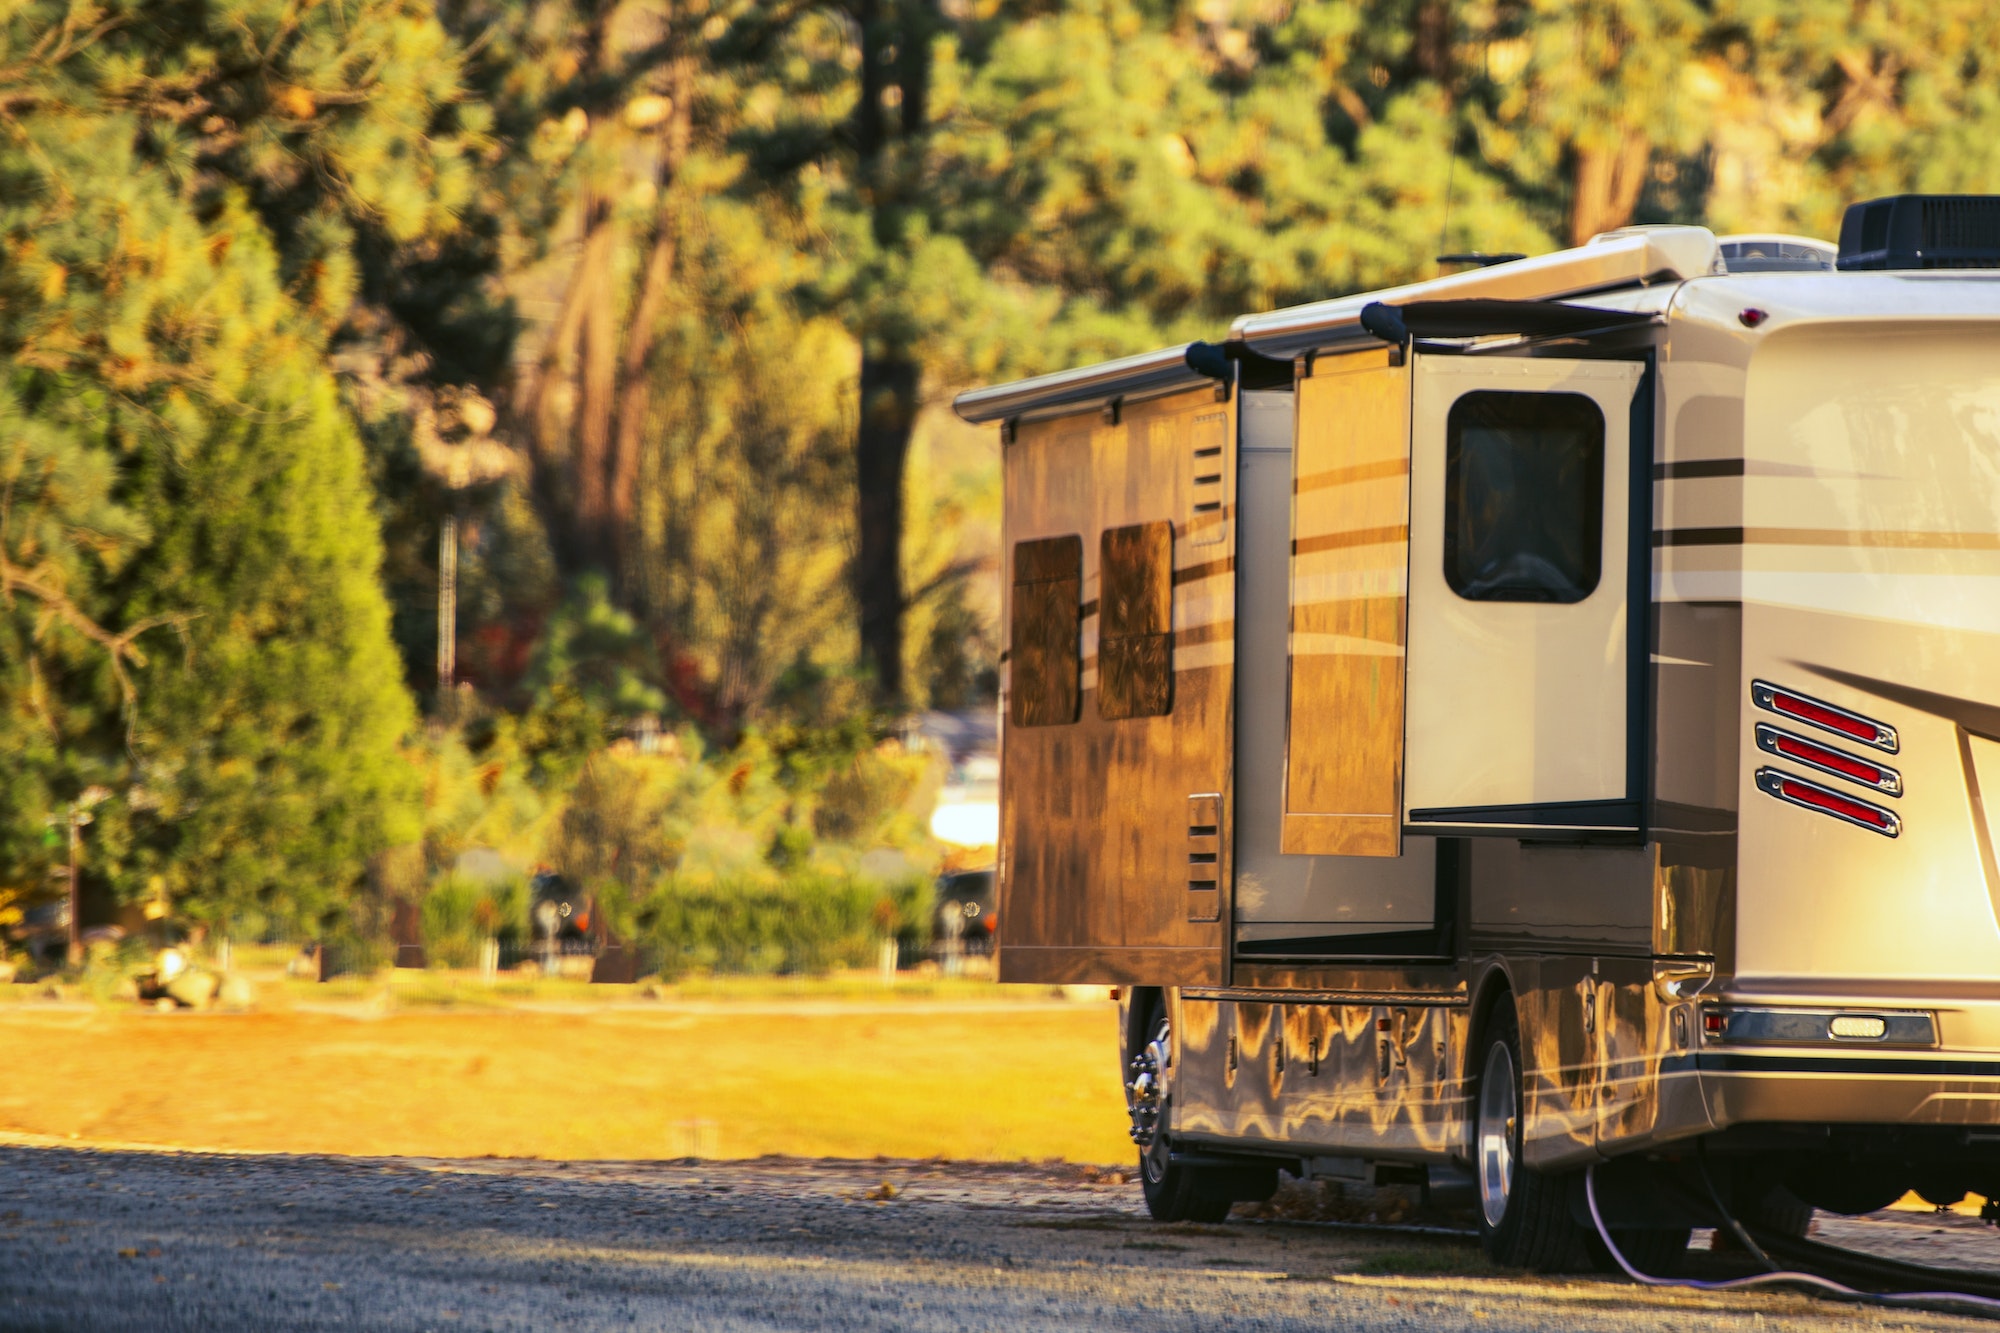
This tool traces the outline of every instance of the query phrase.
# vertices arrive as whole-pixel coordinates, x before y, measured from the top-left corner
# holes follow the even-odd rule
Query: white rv
[[[961,395],[959,414],[1003,430],[1007,541],[999,960],[1002,979],[1124,986],[1126,1081],[1148,1205],[1160,1218],[1211,1217],[1273,1188],[1277,1170],[1395,1180],[1455,1167],[1475,1174],[1488,1249],[1501,1262],[1549,1266],[1579,1252],[1586,1166],[1613,1233],[1636,1259],[1668,1265],[1711,1202],[1774,1231],[1802,1231],[1812,1208],[1865,1212],[1914,1189],[1937,1203],[2000,1189],[2000,271],[2000,198],[1904,196],[1851,208],[1840,245],[1676,227],[1622,229],[1570,250],[1235,321],[1222,344],[1198,343]]]

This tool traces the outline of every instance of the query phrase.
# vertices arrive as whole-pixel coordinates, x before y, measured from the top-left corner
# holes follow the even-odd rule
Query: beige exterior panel
[[[1617,800],[1626,796],[1626,590],[1631,399],[1644,368],[1633,362],[1419,357],[1416,362],[1410,548],[1409,710],[1404,807],[1409,810]],[[1579,393],[1599,404],[1605,419],[1604,495],[1601,570],[1596,590],[1575,604],[1467,601],[1450,589],[1444,574],[1445,422],[1457,398],[1478,390]]]

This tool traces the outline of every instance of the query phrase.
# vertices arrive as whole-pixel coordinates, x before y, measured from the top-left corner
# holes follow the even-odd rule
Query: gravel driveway
[[[1883,1312],[1780,1294],[1718,1297],[1655,1292],[1597,1279],[1526,1278],[1492,1273],[1466,1240],[1267,1222],[1161,1227],[1143,1219],[1136,1186],[1085,1168],[910,1162],[559,1163],[503,1160],[441,1162],[93,1151],[50,1147],[0,1147],[0,1330],[435,1329],[769,1329],[1520,1330],[1993,1328],[1932,1314]]]

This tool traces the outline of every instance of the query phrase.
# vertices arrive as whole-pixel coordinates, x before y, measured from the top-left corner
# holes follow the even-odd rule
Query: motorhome
[[[1668,1265],[1710,1205],[1775,1231],[1802,1231],[1813,1210],[1872,1211],[1913,1190],[1939,1204],[2000,1189],[2000,271],[2000,198],[1900,196],[1850,208],[1839,243],[1634,226],[1558,253],[1475,266],[1409,286],[1237,318],[1224,338],[967,392],[957,412],[1001,429],[1005,488],[999,976],[1121,988],[1122,1070],[1147,1203],[1158,1218],[1216,1218],[1288,1173],[1380,1182],[1470,1173],[1489,1252],[1502,1263],[1549,1266],[1579,1254],[1591,1201],[1630,1255]]]

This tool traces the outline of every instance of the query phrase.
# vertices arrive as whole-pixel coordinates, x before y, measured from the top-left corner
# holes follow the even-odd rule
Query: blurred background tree
[[[483,892],[460,862],[483,848],[613,885],[626,921],[694,919],[695,883],[854,874],[873,849],[924,858],[922,763],[896,737],[913,710],[990,706],[997,662],[998,447],[945,410],[957,388],[1220,332],[1233,315],[1432,275],[1444,251],[1542,251],[1638,220],[1831,234],[1846,201],[1901,190],[2000,190],[2000,14],[1970,0],[1325,0],[176,0],[26,1],[0,14],[0,740],[14,761],[0,787],[0,883],[18,897],[54,868],[45,819],[90,784],[112,790],[87,838],[86,882],[105,903],[166,895],[181,915],[276,932],[382,919],[382,897],[451,886],[433,915],[464,933]],[[441,569],[455,565],[456,613],[440,617]]]

